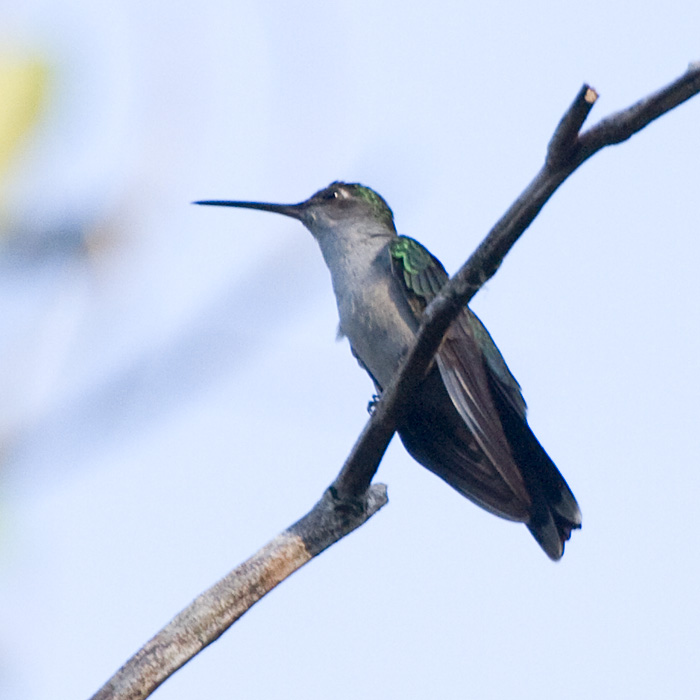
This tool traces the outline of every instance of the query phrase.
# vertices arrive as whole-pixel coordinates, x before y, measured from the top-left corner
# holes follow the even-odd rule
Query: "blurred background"
[[[87,698],[134,652],[189,601],[308,510],[331,482],[365,421],[372,385],[335,334],[337,317],[328,275],[313,239],[297,222],[258,212],[194,208],[193,199],[226,198],[297,202],[336,179],[361,182],[378,190],[393,208],[399,232],[418,238],[454,272],[540,167],[552,130],[585,80],[601,93],[590,123],[666,84],[700,58],[700,6],[697,2],[485,3],[304,3],[27,0],[0,9],[0,698]],[[585,521],[559,564],[551,564],[524,527],[498,520],[468,503],[392,444],[377,477],[389,485],[390,504],[360,529],[292,577],[157,691],[156,697],[379,698],[697,698],[700,613],[697,510],[700,488],[697,396],[700,392],[698,196],[700,181],[700,99],[696,97],[621,146],[601,152],[565,183],[473,303],[524,389],[532,427],[578,496]]]

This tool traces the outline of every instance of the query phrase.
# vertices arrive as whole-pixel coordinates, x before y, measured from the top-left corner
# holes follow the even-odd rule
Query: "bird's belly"
[[[340,328],[343,334],[347,336],[354,352],[375,381],[383,388],[388,385],[401,360],[413,342],[415,335],[415,321],[411,315],[401,308],[391,290],[391,284],[383,284],[364,287],[361,292],[345,298],[344,303],[339,303]]]

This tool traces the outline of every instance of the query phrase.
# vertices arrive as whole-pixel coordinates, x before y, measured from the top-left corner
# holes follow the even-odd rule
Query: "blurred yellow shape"
[[[46,100],[48,79],[48,67],[46,62],[35,56],[6,55],[0,54],[0,184],[5,177],[18,148],[36,123]]]

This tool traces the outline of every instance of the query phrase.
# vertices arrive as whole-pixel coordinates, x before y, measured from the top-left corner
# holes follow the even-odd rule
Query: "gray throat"
[[[341,333],[347,337],[354,353],[379,386],[386,387],[403,356],[414,339],[417,323],[400,287],[392,272],[388,246],[395,233],[377,225],[364,228],[356,224],[351,227],[341,227],[314,233],[330,272],[339,314]]]

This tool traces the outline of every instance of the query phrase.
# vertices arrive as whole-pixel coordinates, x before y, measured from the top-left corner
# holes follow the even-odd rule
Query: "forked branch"
[[[612,114],[584,133],[578,133],[598,97],[594,89],[584,85],[559,123],[550,141],[544,165],[532,181],[491,230],[475,251],[426,309],[414,347],[404,360],[353,448],[334,484],[335,492],[341,497],[348,497],[363,492],[371,482],[396,427],[397,418],[426,371],[447,329],[460,310],[497,271],[506,255],[562,182],[586,160],[604,147],[625,140],[657,118],[700,92],[700,62],[696,62],[678,79],[628,108]]]
[[[550,141],[544,166],[467,261],[426,310],[415,344],[386,390],[335,481],[309,513],[192,602],[138,652],[93,696],[93,700],[138,700],[148,697],[162,682],[224,632],[259,599],[309,560],[363,523],[387,502],[384,485],[370,485],[382,457],[394,432],[398,417],[427,370],[446,330],[459,311],[496,272],[505,256],[559,186],[577,167],[603,147],[621,142],[700,91],[700,63],[690,64],[686,73],[666,87],[626,109],[609,116],[584,133],[579,131],[598,97],[593,89],[584,85],[561,120]]]

